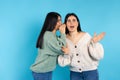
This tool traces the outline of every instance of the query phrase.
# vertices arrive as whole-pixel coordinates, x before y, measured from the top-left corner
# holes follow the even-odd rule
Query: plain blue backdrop
[[[69,12],[73,12],[77,14],[79,18],[81,23],[82,29],[83,30],[90,33],[93,36],[94,32],[98,33],[102,32],[106,32],[106,36],[105,37],[101,42],[103,44],[105,51],[104,59],[101,60],[100,63],[99,67],[98,67],[100,75],[100,80],[120,80],[119,73],[120,75],[120,60],[119,62],[120,56],[120,36],[119,38],[120,32],[120,0],[0,0],[0,80],[33,80],[33,78],[31,72],[29,68],[32,63],[33,63],[35,59],[37,54],[37,50],[35,47],[37,38],[39,34],[44,21],[45,17],[48,12],[54,11],[59,12],[62,16],[62,21],[64,21],[64,19],[65,15]],[[53,74],[53,80],[69,80],[69,71],[68,67],[62,68],[58,66],[57,67]]]

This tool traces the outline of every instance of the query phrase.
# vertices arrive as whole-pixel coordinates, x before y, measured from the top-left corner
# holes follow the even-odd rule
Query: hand
[[[94,35],[92,39],[94,43],[95,43],[103,39],[106,33],[104,32],[101,33],[98,35],[97,36],[95,32]]]
[[[68,46],[64,47],[66,46],[62,46],[61,50],[65,53],[63,54],[69,54],[69,50]]]
[[[65,30],[66,26],[67,25],[63,24],[59,27],[59,29],[61,33],[65,33]]]

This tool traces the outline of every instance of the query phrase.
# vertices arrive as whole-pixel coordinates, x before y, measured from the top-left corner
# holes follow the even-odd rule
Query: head
[[[74,31],[78,31],[76,32],[83,31],[81,29],[80,22],[76,14],[74,13],[68,13],[65,18],[65,22],[64,22],[66,25],[66,34],[69,34],[67,33]]]
[[[61,15],[59,13],[55,12],[51,12],[49,13],[48,13],[45,19],[42,29],[37,41],[36,47],[38,48],[42,48],[43,38],[44,34],[46,31],[50,31],[57,30],[61,24]]]

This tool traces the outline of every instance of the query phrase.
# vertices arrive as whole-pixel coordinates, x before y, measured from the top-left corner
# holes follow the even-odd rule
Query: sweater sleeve
[[[102,59],[104,55],[104,50],[102,44],[98,43],[94,43],[91,41],[88,47],[88,50],[90,55],[93,59],[98,60]]]
[[[71,62],[70,55],[59,55],[58,58],[58,64],[62,67],[69,65],[70,65]]]
[[[66,34],[62,34],[61,32],[61,36],[57,37],[57,41],[59,41],[59,45],[64,46],[66,46]]]
[[[55,39],[57,40],[48,40],[48,48],[54,52],[54,54],[48,53],[48,55],[56,55],[63,54],[63,50],[62,52],[61,47],[66,45],[66,35],[65,34],[61,34],[61,37],[56,37]]]

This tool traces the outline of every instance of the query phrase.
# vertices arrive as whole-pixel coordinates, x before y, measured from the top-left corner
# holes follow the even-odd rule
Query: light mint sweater
[[[59,37],[55,36],[57,35],[49,31],[46,31],[43,38],[44,39],[43,44],[43,49],[38,48],[38,54],[36,59],[34,63],[30,68],[33,72],[40,73],[42,73],[52,71],[55,69],[57,62],[57,56],[64,53],[61,51],[61,47],[66,45],[66,38],[65,34],[61,34],[61,36]]]

